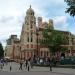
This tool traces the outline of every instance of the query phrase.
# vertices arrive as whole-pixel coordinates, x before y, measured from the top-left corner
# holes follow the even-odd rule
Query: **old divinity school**
[[[49,26],[54,29],[53,22],[52,18],[51,20],[50,18],[48,22],[44,22],[42,21],[42,17],[38,17],[37,20],[38,21],[36,21],[35,13],[33,9],[32,10],[31,5],[27,11],[26,10],[26,15],[24,19],[25,19],[25,20],[23,24],[21,34],[20,39],[17,38],[17,35],[14,35],[14,34],[9,37],[9,39],[7,39],[7,44],[5,50],[5,55],[6,57],[10,57],[12,59],[16,59],[14,60],[18,59],[25,60],[25,59],[29,59],[30,57],[34,57],[34,56],[42,58],[46,57],[50,57],[50,53],[47,47],[41,45],[39,40],[43,38],[42,32],[45,27],[46,29],[46,26]],[[69,32],[67,31],[62,31],[58,30],[58,31],[63,33],[69,37],[68,42],[67,46],[66,44],[67,49],[68,49],[65,53],[66,56],[72,56],[70,55],[74,56],[75,54],[75,36]],[[61,53],[59,53],[59,58],[61,55]],[[36,25],[36,22],[38,23],[37,24],[39,25]],[[56,55],[57,57],[57,54]]]

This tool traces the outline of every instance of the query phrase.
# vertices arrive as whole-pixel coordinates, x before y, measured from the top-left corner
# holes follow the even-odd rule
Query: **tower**
[[[54,29],[53,24],[53,20],[51,19],[49,19],[49,24],[48,24],[51,29]]]
[[[35,14],[33,9],[32,9],[30,5],[30,8],[27,10],[25,20],[23,24],[22,29],[20,41],[21,45],[21,52],[22,50],[24,54],[25,51],[25,56],[24,56],[27,60],[28,58],[33,56],[36,49],[36,19],[34,14]]]
[[[42,24],[42,17],[38,17],[38,27],[40,28]]]

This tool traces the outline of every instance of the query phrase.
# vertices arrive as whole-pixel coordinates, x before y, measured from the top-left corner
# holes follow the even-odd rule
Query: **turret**
[[[48,24],[51,29],[54,29],[53,24],[53,20],[51,19],[49,19],[49,24]]]
[[[38,17],[38,27],[40,28],[42,24],[42,17]]]

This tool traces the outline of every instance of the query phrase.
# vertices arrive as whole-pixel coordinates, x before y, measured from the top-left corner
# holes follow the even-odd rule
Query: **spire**
[[[26,13],[28,15],[34,15],[34,10],[31,8],[31,4],[30,6]]]
[[[31,9],[31,4],[30,7]]]

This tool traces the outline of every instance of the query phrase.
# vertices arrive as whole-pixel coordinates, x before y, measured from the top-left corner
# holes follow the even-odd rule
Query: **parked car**
[[[71,65],[75,64],[75,57],[73,56],[69,57],[65,57],[65,58],[60,60],[60,64],[64,65],[67,64],[71,64]]]

